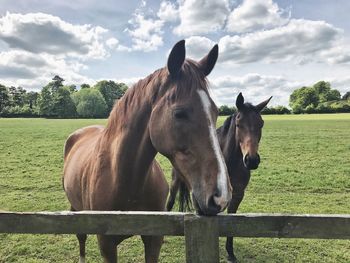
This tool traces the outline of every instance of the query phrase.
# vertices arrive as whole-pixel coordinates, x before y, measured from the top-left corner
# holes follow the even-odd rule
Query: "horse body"
[[[225,161],[229,175],[230,181],[232,188],[232,198],[227,209],[227,213],[235,213],[244,197],[245,190],[250,180],[251,170],[258,167],[260,160],[258,153],[258,147],[261,136],[261,130],[263,126],[263,122],[260,115],[260,111],[267,105],[271,98],[255,106],[248,103],[244,103],[244,97],[240,94],[237,99],[236,105],[238,112],[228,117],[225,121],[223,125],[216,130],[218,139]],[[182,181],[180,172],[173,168],[172,173],[172,181],[170,189],[170,196],[167,203],[167,210],[171,211],[175,202],[177,192],[180,191],[180,195],[179,199],[180,205],[180,210],[183,211],[191,206],[190,194],[187,187]],[[227,237],[226,246],[229,262],[238,262],[233,252],[233,237]]]
[[[208,94],[205,77],[213,68],[217,58],[218,50],[216,45],[200,63],[185,59],[184,41],[179,41],[170,52],[167,67],[156,71],[130,88],[113,108],[106,127],[92,126],[80,129],[68,137],[65,147],[65,158],[63,182],[67,197],[73,211],[86,210],[103,210],[107,211],[120,210],[164,211],[168,190],[168,186],[163,173],[154,158],[158,151],[166,156],[182,173],[195,194],[196,199],[200,206],[199,210],[205,214],[215,215],[227,207],[231,194],[231,189],[226,168],[222,169],[223,159],[215,150],[213,145],[218,144],[216,136],[208,136],[217,116],[217,110]],[[105,262],[117,262],[116,246],[128,236],[114,236],[98,235],[99,247]],[[157,236],[142,236],[145,249],[146,263],[157,262],[163,237]],[[81,262],[85,261],[85,234],[78,234]]]
[[[108,124],[106,128],[99,126],[88,127],[77,131],[70,136],[66,143],[64,174],[64,189],[74,211],[85,210],[123,211],[127,210],[154,211],[164,211],[165,204],[168,191],[168,185],[159,165],[154,159],[156,152],[149,139],[149,135],[143,133],[147,128],[141,125],[147,125],[146,117],[142,115],[142,120],[133,119],[138,125],[127,127],[123,127],[111,136],[110,129],[112,124]],[[128,236],[116,236],[112,237],[98,236],[102,255],[105,257],[105,262],[116,262],[115,247]],[[145,244],[146,262],[156,262],[162,241],[162,237],[142,237]],[[78,235],[79,241],[87,236]],[[133,109],[128,108],[130,115]],[[81,258],[85,257],[84,253]]]

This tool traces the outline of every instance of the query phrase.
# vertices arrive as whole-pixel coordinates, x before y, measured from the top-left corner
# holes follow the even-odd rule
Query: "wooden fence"
[[[26,213],[0,212],[0,233],[43,234],[74,234],[78,233],[116,235],[154,235],[185,236],[186,250],[186,261],[193,263],[212,263],[219,262],[219,236],[289,238],[336,239],[350,239],[350,215],[296,215],[274,214],[252,214],[220,215],[213,217],[202,217],[190,213],[162,212],[113,212],[86,211],[82,212],[48,212]]]

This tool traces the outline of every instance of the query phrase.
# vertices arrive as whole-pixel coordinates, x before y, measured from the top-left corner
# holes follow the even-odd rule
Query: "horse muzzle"
[[[246,154],[243,159],[244,166],[248,169],[250,170],[254,170],[257,169],[260,163],[260,158],[259,154],[254,155],[256,156],[251,156],[247,154]]]
[[[228,205],[231,199],[227,200],[225,198],[221,196],[214,195],[210,197],[206,203],[207,204],[204,204],[197,200],[197,199],[193,193],[192,197],[194,205],[196,212],[200,215],[210,216],[214,216],[223,211]]]

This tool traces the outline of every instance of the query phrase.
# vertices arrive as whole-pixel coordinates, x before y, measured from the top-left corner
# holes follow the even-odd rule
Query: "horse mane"
[[[227,118],[226,119],[224,122],[223,126],[222,127],[225,133],[226,132],[227,132],[231,124],[232,118],[235,118],[235,114],[231,115]]]

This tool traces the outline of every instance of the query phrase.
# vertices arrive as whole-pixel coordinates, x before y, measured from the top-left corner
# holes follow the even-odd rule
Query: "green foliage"
[[[83,89],[90,88],[90,85],[85,83],[84,83],[80,85],[81,89]]]
[[[8,106],[4,108],[1,114],[1,116],[6,117],[33,117],[38,116],[38,112],[37,108],[30,108],[29,105],[25,105],[22,107],[18,106],[10,107]]]
[[[50,85],[47,85],[42,88],[39,100],[39,109],[40,115],[45,116],[51,116],[52,114],[53,105],[52,90],[50,87]]]
[[[234,114],[236,112],[236,108],[234,107],[230,107],[226,105],[223,105],[219,107],[219,115],[222,116],[226,116]]]
[[[37,107],[38,103],[39,93],[31,91],[27,93],[26,100],[30,108],[32,109],[36,107]]]
[[[69,89],[70,93],[73,93],[77,91],[76,85],[72,84],[72,85],[65,86]]]
[[[34,116],[38,116],[58,118],[74,118],[78,116],[86,118],[95,117],[106,117],[113,106],[114,101],[122,97],[127,89],[126,85],[122,83],[116,83],[113,81],[99,81],[93,88],[88,84],[80,84],[81,89],[77,92],[76,85],[63,85],[64,79],[57,75],[48,84],[43,87],[40,93],[32,91],[27,93],[22,87],[6,87],[0,84],[0,116],[12,117],[25,116],[23,117]],[[86,92],[81,90],[92,90]]]
[[[70,89],[66,87],[59,87],[53,96],[53,102],[52,115],[56,117],[62,118],[75,117],[76,115],[76,107],[70,95]]]
[[[89,118],[93,118],[93,117],[97,118],[106,116],[107,106],[107,105],[100,91],[95,88],[92,88],[88,89],[82,89],[72,95],[73,100],[76,106],[77,112],[80,117]]]
[[[7,87],[0,84],[0,114],[1,114],[4,108],[9,105],[9,92]]]
[[[55,76],[52,82],[42,88],[39,104],[40,114],[47,117],[63,118],[76,117],[76,107],[71,97],[71,93],[72,87],[64,87],[62,83],[64,80],[58,76]]]
[[[102,80],[102,81],[97,82],[95,86],[93,87],[99,90],[103,96],[108,108],[107,109],[108,113],[109,112],[111,111],[116,100],[120,99],[124,94],[127,89],[127,86],[123,83],[117,83],[113,81]]]
[[[347,92],[343,95],[342,100],[350,100],[350,91]]]
[[[290,106],[293,110],[294,112],[294,109],[304,109],[308,106],[311,105],[315,107],[318,105],[318,96],[314,88],[312,87],[302,87],[302,88],[294,90],[292,94],[290,96]]]
[[[261,114],[265,115],[278,114],[278,115],[285,114],[291,114],[291,112],[287,107],[283,106],[278,106],[274,107],[265,107],[261,112]]]
[[[328,102],[337,102],[341,100],[341,96],[339,91],[335,89],[331,89],[330,82],[320,81],[310,87],[303,87],[299,89],[294,90],[292,94],[290,95],[289,104],[295,114],[306,113],[316,113],[347,112],[347,106],[341,106],[337,104],[332,107]]]

